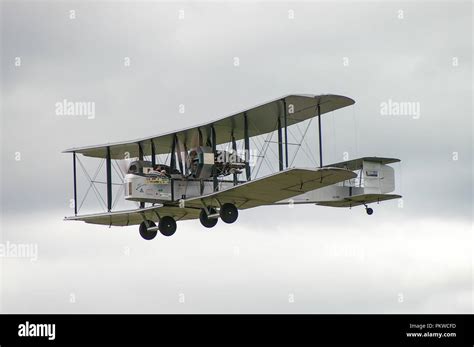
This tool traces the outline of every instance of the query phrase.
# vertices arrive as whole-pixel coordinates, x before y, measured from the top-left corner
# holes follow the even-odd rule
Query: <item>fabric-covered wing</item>
[[[87,223],[118,226],[124,226],[140,224],[143,220],[144,216],[147,220],[158,221],[158,216],[170,216],[177,220],[186,220],[199,218],[200,209],[187,208],[183,208],[172,206],[153,206],[145,208],[104,213],[102,213],[78,216],[66,217],[65,220],[70,220],[83,221]]]
[[[244,209],[271,204],[278,201],[296,196],[306,192],[330,185],[356,177],[357,175],[351,171],[339,168],[330,168],[308,169],[291,168],[280,172],[251,181],[217,192],[201,197],[185,200],[185,207],[203,207],[203,202],[208,206],[216,206],[218,200],[221,204],[228,203],[233,203],[240,209]]]
[[[139,145],[145,155],[152,155],[152,145],[156,155],[170,153],[175,135],[180,144],[187,148],[197,147],[201,141],[204,145],[210,140],[212,126],[216,133],[216,144],[231,142],[231,134],[237,141],[244,138],[245,116],[247,116],[249,137],[265,134],[278,129],[278,117],[283,123],[285,102],[288,108],[287,117],[287,125],[289,126],[316,116],[316,108],[319,103],[321,115],[353,104],[354,100],[345,96],[333,95],[288,95],[275,100],[206,124],[165,134],[130,141],[69,149],[63,152],[69,153],[73,152],[80,153],[86,156],[101,158],[106,158],[108,146],[110,150],[111,159],[123,159],[127,152],[131,158],[139,156]]]
[[[358,195],[346,198],[342,200],[318,202],[317,205],[323,206],[334,207],[350,207],[377,202],[394,199],[401,198],[401,195],[391,194],[365,194],[361,195]]]

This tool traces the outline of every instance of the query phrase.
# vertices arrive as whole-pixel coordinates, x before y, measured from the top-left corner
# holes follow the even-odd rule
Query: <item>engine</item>
[[[225,176],[236,173],[236,174],[240,174],[242,169],[245,168],[245,162],[242,158],[238,156],[236,152],[229,152],[224,150],[222,151],[217,151],[217,154],[215,162],[216,171],[218,176]]]
[[[236,173],[241,173],[241,169],[245,168],[245,161],[234,152],[230,152],[223,150],[217,151],[215,156],[211,147],[205,146],[200,146],[190,151],[188,157],[188,167],[190,171],[190,176],[197,179],[206,179],[212,177],[214,174],[218,176],[225,176]]]

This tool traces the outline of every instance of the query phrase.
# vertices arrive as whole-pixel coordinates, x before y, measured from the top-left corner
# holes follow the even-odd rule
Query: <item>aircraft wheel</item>
[[[223,204],[220,210],[220,216],[222,220],[226,223],[230,224],[235,222],[237,220],[238,216],[238,210],[234,204],[228,203],[224,203],[226,204]]]
[[[373,213],[373,209],[369,207],[367,209],[366,207],[366,212],[368,215],[372,215]]]
[[[218,218],[208,218],[206,211],[203,209],[201,209],[200,216],[199,218],[202,225],[207,228],[211,228],[215,226],[217,224],[218,220]],[[217,211],[213,208],[208,208],[208,210],[210,213],[211,214],[215,214],[216,212]]]
[[[155,227],[156,225],[153,221],[149,220],[148,221],[148,227],[145,222],[142,222],[139,227],[139,231],[142,238],[146,240],[152,240],[157,234],[157,230],[151,231],[148,230],[148,228],[149,227]]]
[[[176,222],[173,217],[167,216],[165,216],[161,218],[159,223],[158,228],[161,234],[165,236],[172,236],[175,232],[177,227]]]

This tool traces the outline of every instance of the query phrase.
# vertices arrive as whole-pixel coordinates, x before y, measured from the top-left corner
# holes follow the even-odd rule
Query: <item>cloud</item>
[[[38,245],[38,260],[3,258],[3,308],[5,312],[239,312],[373,313],[428,312],[466,313],[473,311],[468,294],[471,287],[471,253],[472,237],[469,224],[435,219],[395,224],[374,221],[343,227],[336,223],[296,223],[290,229],[281,224],[275,228],[255,227],[248,218],[235,225],[219,224],[213,231],[198,227],[198,221],[180,223],[178,233],[170,238],[159,236],[151,242],[141,240],[135,227],[111,228],[59,221],[49,216],[36,215],[34,219],[22,223],[22,233],[7,232],[8,240],[15,243],[29,242]],[[18,225],[13,218],[3,223],[7,230],[14,230]],[[76,302],[70,303],[71,295]]]

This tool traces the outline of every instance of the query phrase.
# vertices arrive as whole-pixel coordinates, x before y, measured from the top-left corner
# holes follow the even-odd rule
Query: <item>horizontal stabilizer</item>
[[[401,196],[396,194],[365,194],[361,195],[358,195],[345,198],[340,200],[332,201],[327,201],[317,202],[316,204],[321,206],[338,207],[351,207],[377,202],[388,200],[401,198]]]
[[[361,158],[355,159],[337,163],[328,165],[328,167],[335,167],[344,168],[351,171],[360,170],[363,166],[363,162],[365,161],[366,162],[379,163],[383,165],[394,163],[396,162],[400,162],[400,159],[394,158],[372,157],[363,157]]]

